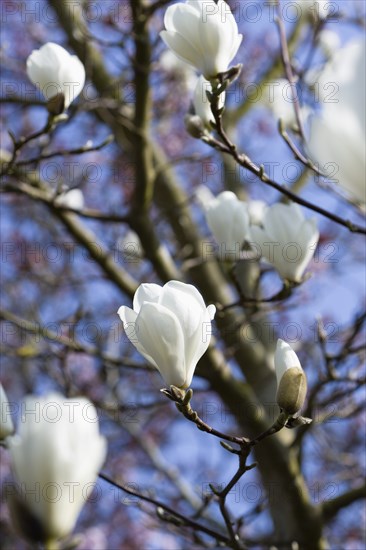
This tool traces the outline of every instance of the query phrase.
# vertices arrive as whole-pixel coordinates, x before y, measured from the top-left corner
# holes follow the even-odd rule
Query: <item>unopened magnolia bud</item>
[[[307,386],[306,375],[301,367],[290,367],[283,375],[278,386],[276,398],[277,403],[282,410],[289,414],[293,415],[300,411],[304,403],[307,390]]]
[[[299,412],[303,405],[305,400],[307,388],[307,383],[306,376],[302,368],[299,360],[296,354],[289,344],[279,338],[277,344],[274,359],[277,382],[277,392],[276,399],[279,406],[283,411],[289,415],[294,415]]]
[[[187,114],[184,119],[186,129],[189,134],[193,137],[197,139],[199,139],[204,135],[206,130],[205,129],[204,124],[202,120],[199,116],[195,115]]]

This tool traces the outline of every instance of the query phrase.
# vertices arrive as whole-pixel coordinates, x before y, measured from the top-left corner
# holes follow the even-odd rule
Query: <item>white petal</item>
[[[217,198],[207,205],[206,212],[206,220],[218,244],[223,245],[230,251],[235,251],[239,252],[244,242],[248,235],[249,224],[249,220],[245,203],[239,201],[235,194],[229,191],[226,191],[219,194]]]
[[[184,344],[186,376],[184,386],[189,387],[197,362],[206,350],[209,344],[211,332],[211,327],[210,316],[215,314],[215,307],[206,308],[202,297],[198,290],[192,285],[185,284],[178,281],[171,281],[164,286],[161,299],[161,303],[175,313],[177,319],[181,326]]]
[[[197,308],[203,311],[207,308],[201,294],[195,286],[178,281],[172,280],[165,284],[163,288],[163,292],[161,296],[161,303],[167,304],[166,299],[167,296],[172,297],[174,290],[178,295],[179,293],[182,300],[187,300],[186,304],[190,303],[192,308],[197,309]],[[189,308],[188,304],[186,308]],[[174,304],[174,297],[173,302]]]
[[[360,123],[361,118],[351,110],[338,108],[337,112],[327,108],[321,116],[313,116],[311,120],[310,137],[308,141],[309,156],[318,163],[322,171],[327,172],[327,165],[331,176],[341,186],[354,198],[362,203],[366,203],[366,171],[365,134],[362,130]]]
[[[135,293],[133,301],[133,308],[136,313],[139,313],[140,309],[144,302],[151,302],[156,303],[158,302],[162,292],[162,288],[160,285],[153,283],[144,283],[140,285]]]
[[[140,354],[144,356],[153,366],[158,367],[154,359],[144,347],[139,340],[137,329],[137,312],[126,306],[121,306],[117,312],[121,319],[124,325],[124,329],[127,337],[136,348]]]
[[[186,375],[185,388],[190,386],[195,369],[199,360],[207,350],[211,339],[211,333],[212,329],[211,322],[212,317],[215,313],[213,309],[217,309],[213,306],[209,306],[200,318],[199,327],[195,332],[190,339],[186,341]]]
[[[168,23],[166,26],[167,30],[171,30],[177,33],[183,37],[196,49],[199,47],[199,35],[201,27],[200,22],[200,18],[196,10],[185,4],[178,4],[170,7],[173,8],[169,14],[166,14],[164,21]],[[168,13],[169,7],[167,11]]]
[[[274,357],[275,369],[277,380],[277,384],[278,386],[283,375],[289,368],[296,367],[302,368],[299,360],[296,354],[293,350],[290,345],[281,339],[278,339],[275,353]]]
[[[210,320],[213,320],[215,316],[216,312],[216,307],[212,304],[207,307],[207,310]]]
[[[70,56],[68,62],[60,67],[59,76],[60,83],[63,89],[63,92],[65,96],[65,108],[67,108],[81,92],[85,83],[85,71],[84,66],[77,56]]]
[[[201,68],[205,65],[201,55],[199,53],[186,39],[177,33],[173,32],[161,31],[160,36],[166,44],[175,54],[178,58],[201,71],[202,72]]]
[[[301,225],[298,231],[298,236],[295,242],[298,243],[299,250],[301,250],[301,254],[296,263],[296,267],[294,267],[293,280],[297,281],[301,280],[306,269],[315,252],[319,237],[319,232],[317,228],[315,220],[305,220]]]
[[[136,333],[139,342],[154,360],[154,362],[167,385],[175,385],[179,387],[183,385],[186,377],[185,360],[184,340],[181,326],[176,317],[172,312],[162,305],[154,303],[145,303],[141,309],[136,321]]]
[[[294,222],[290,214],[289,206],[277,203],[271,206],[266,212],[263,223],[265,230],[271,241],[280,243],[280,245],[286,244],[291,241],[291,235],[293,234]]]

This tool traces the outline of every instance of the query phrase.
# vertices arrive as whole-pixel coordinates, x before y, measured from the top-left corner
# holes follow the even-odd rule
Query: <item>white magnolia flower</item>
[[[365,53],[366,47],[365,38],[350,41],[336,51],[333,56],[324,66],[318,76],[316,87],[316,92],[319,93],[319,97],[324,108],[329,108],[334,109],[336,115],[338,107],[346,107],[353,108],[358,114],[364,126],[365,123],[365,103],[364,99],[365,87]]]
[[[208,348],[211,335],[211,321],[214,317],[216,309],[213,305],[206,307],[201,294],[194,286],[177,281],[170,281],[162,287],[156,284],[142,284],[136,291],[133,302],[133,309],[122,305],[118,311],[128,338],[145,358],[158,369],[166,384],[184,388],[189,387],[198,361]]]
[[[198,80],[195,89],[193,101],[194,108],[195,114],[199,116],[202,121],[207,128],[211,129],[210,122],[214,123],[215,121],[214,117],[211,110],[211,106],[207,96],[206,91],[212,92],[212,84],[201,75]],[[225,92],[219,95],[219,108],[223,108],[225,103]]]
[[[247,206],[245,202],[239,200],[233,192],[229,191],[223,191],[206,206],[205,214],[207,223],[217,242],[221,247],[229,253],[235,251],[239,253],[243,246],[244,242],[249,236],[249,216]]]
[[[348,193],[350,198],[362,203],[366,203],[366,145],[365,84],[365,42],[363,38],[349,43],[338,51],[326,66],[317,83],[323,105],[322,112],[318,115],[313,115],[311,119],[308,143],[308,152],[313,161],[319,164],[319,168],[333,179]]]
[[[40,540],[47,540],[65,537],[73,530],[79,513],[105,459],[106,453],[106,441],[99,433],[96,409],[88,399],[80,397],[68,399],[57,393],[51,393],[44,397],[30,396],[25,399],[22,417],[17,434],[9,439],[9,449],[12,469],[21,501],[28,511],[41,526]]]
[[[200,184],[195,190],[195,197],[199,205],[203,208],[205,208],[207,204],[213,200],[215,198],[214,195],[208,187],[204,184]]]
[[[319,34],[317,40],[318,44],[326,58],[332,59],[340,47],[341,43],[340,37],[337,33],[326,28],[322,29]]]
[[[85,70],[83,65],[76,55],[71,55],[61,46],[52,42],[48,42],[42,46],[39,50],[34,50],[27,59],[27,73],[29,78],[41,91],[48,101],[62,92],[64,95],[64,106],[66,110],[73,100],[79,95],[83,88],[85,81]]]
[[[250,223],[250,225],[262,225],[265,212],[268,206],[264,201],[258,200],[250,200],[247,204],[248,211]]]
[[[314,253],[319,237],[319,233],[314,219],[306,219],[297,204],[276,204],[266,209],[263,220],[263,228],[256,226],[251,227],[252,244],[276,269],[282,278],[296,282],[300,282],[304,272]]]
[[[237,52],[242,40],[242,35],[238,33],[238,26],[225,0],[219,0],[217,4],[214,0],[188,0],[184,3],[177,3],[167,8],[164,19],[165,29],[159,34],[168,47],[182,60],[196,68],[209,80],[215,77],[219,73],[226,71]]]
[[[1,383],[0,384],[0,440],[4,439],[8,436],[14,434],[14,427],[11,416],[10,412],[10,408],[6,393],[5,392]]]
[[[313,116],[311,120],[310,134],[307,147],[310,156],[319,166],[320,170],[326,174],[346,191],[351,199],[364,204],[366,203],[366,149],[365,135],[361,127],[359,118],[353,110],[339,107],[337,114],[333,110],[325,109],[321,115]]]
[[[62,193],[56,197],[55,202],[58,206],[61,206],[66,208],[70,208],[76,210],[82,210],[84,207],[84,197],[82,191],[79,189],[73,189],[66,192]]]
[[[307,383],[306,376],[302,368],[298,357],[289,344],[278,338],[274,359],[277,382],[277,391],[276,400],[281,409],[289,414],[293,415],[298,413],[304,404],[307,388]]]

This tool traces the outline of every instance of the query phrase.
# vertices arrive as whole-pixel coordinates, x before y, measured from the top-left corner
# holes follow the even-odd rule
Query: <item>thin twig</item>
[[[276,4],[276,9],[277,13],[276,22],[278,27],[280,40],[281,50],[281,55],[287,79],[290,85],[292,93],[293,104],[297,123],[300,135],[304,140],[304,130],[301,115],[299,99],[296,88],[295,77],[292,68],[288,46],[285,27],[282,16],[282,8],[279,1]]]
[[[182,521],[187,526],[191,527],[195,530],[203,532],[217,540],[226,543],[229,547],[233,547],[230,539],[220,533],[213,530],[181,514],[174,509],[171,508],[160,501],[142,494],[122,484],[116,482],[110,477],[102,472],[99,473],[99,477],[110,484],[128,494],[136,497],[144,501],[153,504],[158,509],[163,509],[169,515]]]
[[[366,234],[366,228],[360,226],[342,218],[333,213],[326,210],[298,196],[285,186],[280,184],[273,180],[265,173],[264,166],[257,166],[247,155],[238,153],[237,148],[227,135],[222,124],[222,113],[219,107],[219,96],[221,92],[218,93],[213,92],[211,102],[211,109],[215,119],[215,125],[218,136],[221,138],[221,142],[211,135],[209,136],[206,135],[203,139],[208,145],[225,153],[230,155],[239,165],[247,169],[256,176],[264,183],[272,187],[286,196],[296,203],[316,212],[338,224],[349,229],[353,233]]]
[[[32,158],[17,162],[17,166],[22,166],[35,163],[58,156],[66,156],[82,154],[90,152],[99,151],[114,140],[114,135],[110,135],[99,144],[94,146],[90,146],[86,145],[73,149],[64,151],[57,151],[41,155]]]

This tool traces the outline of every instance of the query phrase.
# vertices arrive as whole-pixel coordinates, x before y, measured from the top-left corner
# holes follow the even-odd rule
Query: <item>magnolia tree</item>
[[[294,549],[364,549],[364,432],[362,420],[365,381],[364,310],[365,203],[365,55],[363,3],[311,1],[137,0],[45,0],[22,2],[3,0],[2,142],[0,160],[2,179],[2,245],[3,297],[1,313],[3,355],[0,428],[3,491],[1,514],[5,549],[132,549],[233,548]]]

